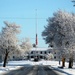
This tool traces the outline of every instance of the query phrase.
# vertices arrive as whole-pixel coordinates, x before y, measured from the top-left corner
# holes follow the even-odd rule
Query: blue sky
[[[72,4],[71,0],[0,0],[0,31],[1,29],[4,25],[3,21],[14,22],[19,25],[21,26],[21,32],[19,36],[20,39],[27,37],[29,37],[31,41],[32,44],[35,43],[36,26],[36,21],[35,16],[36,18],[36,11],[35,11],[37,8],[37,25],[38,41],[38,46],[41,47],[47,47],[47,45],[46,45],[44,40],[43,39],[41,35],[41,33],[44,29],[44,27],[47,23],[47,21],[46,21],[48,17],[52,17],[53,13],[58,11],[59,9],[64,10],[70,12],[75,12],[75,7],[73,7],[73,2]]]

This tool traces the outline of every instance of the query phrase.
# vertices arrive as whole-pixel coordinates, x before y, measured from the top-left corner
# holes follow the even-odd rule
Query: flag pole
[[[37,32],[37,8],[36,10],[36,19],[35,17],[36,21],[36,41],[35,39],[36,43],[36,48],[38,44]]]

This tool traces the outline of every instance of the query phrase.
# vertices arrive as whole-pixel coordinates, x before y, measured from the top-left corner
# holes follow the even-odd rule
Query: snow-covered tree
[[[52,53],[48,53],[46,56],[47,60],[50,60],[54,59],[54,55]]]
[[[45,30],[42,32],[42,36],[43,36],[46,43],[50,45],[48,46],[52,45],[51,46],[58,48],[58,51],[59,49],[62,56],[62,57],[66,57],[65,56],[67,52],[69,54],[69,58],[73,57],[73,52],[75,44],[75,14],[74,13],[70,13],[63,11],[59,10],[59,11],[54,13],[53,16],[54,17],[49,17],[47,21],[49,23],[45,26]],[[73,67],[71,65],[68,67]]]
[[[12,55],[12,52],[19,49],[18,42],[17,34],[20,32],[19,28],[21,27],[19,26],[14,23],[10,23],[5,21],[4,24],[5,22],[5,27],[2,28],[2,32],[0,34],[0,51],[4,56],[4,62],[3,67],[7,66],[6,65],[7,59],[9,54],[11,53]]]
[[[22,39],[24,40],[22,41],[20,46],[22,50],[22,54],[23,56],[29,52],[29,51],[32,47],[32,45],[29,38],[24,38],[26,39]]]

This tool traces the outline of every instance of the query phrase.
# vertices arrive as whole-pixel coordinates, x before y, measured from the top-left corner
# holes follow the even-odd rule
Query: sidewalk
[[[55,70],[55,72],[59,73],[59,75],[75,75],[75,65],[73,65],[73,68],[68,68],[68,63],[65,64],[67,65],[63,68],[61,68],[57,67],[62,65],[52,65],[48,67],[52,69]],[[62,74],[60,74],[60,73],[61,73]]]

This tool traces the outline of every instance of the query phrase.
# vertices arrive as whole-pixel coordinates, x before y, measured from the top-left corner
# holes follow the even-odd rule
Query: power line
[[[31,18],[19,17],[0,17],[0,19],[37,19],[35,18]],[[46,18],[38,17],[40,18],[36,18],[39,19],[48,19]]]
[[[35,40],[35,38],[28,38],[31,40]],[[42,38],[37,38],[40,40],[45,40]]]

